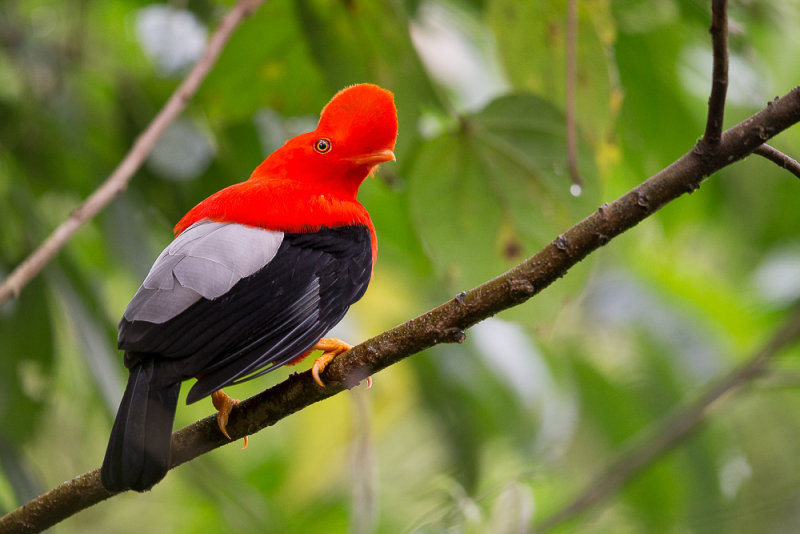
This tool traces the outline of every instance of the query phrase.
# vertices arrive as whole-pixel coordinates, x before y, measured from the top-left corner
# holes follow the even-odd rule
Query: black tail
[[[154,361],[148,358],[131,367],[127,385],[112,430],[101,471],[101,482],[108,491],[120,491],[131,489],[138,491],[148,490],[165,476],[169,468],[170,452],[170,442],[180,386],[180,382],[163,386],[154,380]]]

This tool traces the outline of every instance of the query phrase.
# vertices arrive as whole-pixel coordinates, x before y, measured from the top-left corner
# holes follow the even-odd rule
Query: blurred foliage
[[[588,0],[580,3],[578,102],[583,193],[570,195],[564,143],[564,0],[521,2],[506,0],[271,0],[241,25],[184,115],[172,126],[124,194],[79,232],[43,274],[0,312],[0,512],[100,464],[125,372],[115,346],[116,321],[181,215],[205,196],[246,176],[283,139],[312,127],[321,107],[341,86],[365,80],[394,90],[400,117],[399,158],[364,185],[361,196],[376,224],[381,248],[372,287],[336,332],[354,342],[380,332],[516,264],[600,205],[620,195],[691,148],[702,131],[710,82],[709,3],[696,0]],[[371,393],[356,391],[311,407],[252,438],[246,453],[229,446],[179,468],[149,494],[123,494],[57,525],[52,532],[339,532],[520,532],[557,509],[632,440],[764,343],[800,296],[800,193],[796,179],[764,160],[750,158],[722,172],[596,253],[531,302],[475,327],[463,345],[435,347],[377,375]],[[107,176],[187,72],[202,44],[233,1],[203,0],[152,5],[139,0],[3,0],[0,14],[0,275],[10,271]],[[787,532],[798,530],[800,416],[796,349],[785,351],[766,379],[720,405],[702,430],[655,464],[601,508],[560,528],[566,532]],[[740,120],[798,83],[800,1],[737,1],[730,6],[731,79],[727,124]],[[210,402],[179,407],[177,426],[210,414]],[[242,399],[291,372],[286,368],[233,391]],[[800,155],[800,129],[794,128],[774,141],[791,155]]]

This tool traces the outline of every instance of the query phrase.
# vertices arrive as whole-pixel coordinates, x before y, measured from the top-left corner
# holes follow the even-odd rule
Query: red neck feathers
[[[205,219],[222,222],[231,222],[287,232],[312,232],[324,227],[332,227],[356,224],[362,224],[372,229],[372,223],[367,211],[355,198],[348,198],[333,191],[313,187],[304,182],[278,178],[261,178],[255,173],[248,181],[232,185],[214,194],[196,206],[181,219],[174,230],[177,235],[196,222]]]
[[[288,232],[310,232],[326,227],[360,224],[367,226],[371,232],[374,258],[376,249],[375,231],[367,211],[356,199],[359,187],[379,163],[395,159],[393,152],[397,133],[397,118],[392,93],[372,84],[360,84],[341,90],[323,109],[318,126],[313,132],[302,134],[288,141],[258,166],[247,181],[227,187],[198,204],[179,221],[174,230],[176,235],[200,220],[226,221]]]

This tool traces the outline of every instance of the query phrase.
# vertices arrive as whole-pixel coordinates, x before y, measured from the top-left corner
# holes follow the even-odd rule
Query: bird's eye
[[[315,150],[320,153],[326,153],[330,151],[332,147],[332,144],[330,140],[326,138],[321,138],[315,142],[314,147]]]

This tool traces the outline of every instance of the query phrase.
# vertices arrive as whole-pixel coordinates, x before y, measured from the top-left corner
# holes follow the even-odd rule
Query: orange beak
[[[386,150],[381,150],[371,153],[358,156],[351,158],[351,161],[359,165],[375,165],[389,161],[396,161],[395,155],[392,150],[384,149]]]

